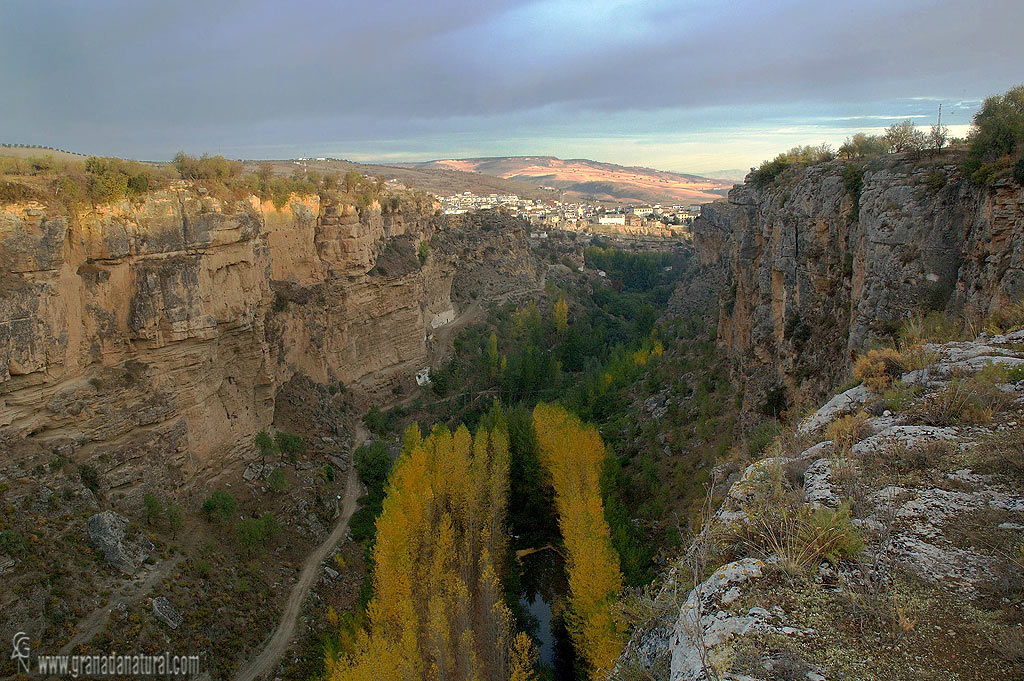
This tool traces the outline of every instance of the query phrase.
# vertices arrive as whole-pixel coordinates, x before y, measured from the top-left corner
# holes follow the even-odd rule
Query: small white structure
[[[417,372],[415,377],[418,386],[427,386],[431,384],[430,373],[429,367],[421,369]]]
[[[603,215],[598,218],[598,224],[605,225],[625,225],[625,215],[621,214],[614,214],[610,215]]]

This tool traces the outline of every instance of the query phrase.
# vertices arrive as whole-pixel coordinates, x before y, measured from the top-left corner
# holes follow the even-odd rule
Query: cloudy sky
[[[87,153],[165,160],[180,149],[246,158],[328,156],[377,161],[496,155],[549,154],[688,171],[746,168],[797,143],[840,142],[851,132],[876,130],[905,117],[930,126],[939,103],[953,132],[962,135],[981,99],[1024,81],[1024,3],[1020,0],[753,0],[646,0],[359,0],[202,0],[0,0],[0,142],[41,144]]]

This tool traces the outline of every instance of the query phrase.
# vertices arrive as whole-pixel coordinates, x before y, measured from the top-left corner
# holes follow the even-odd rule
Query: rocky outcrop
[[[861,387],[855,399],[832,400],[804,420],[794,439],[778,441],[773,455],[750,463],[740,475],[726,482],[722,504],[650,600],[653,616],[632,634],[613,678],[664,678],[678,681],[775,679],[928,678],[939,668],[951,678],[1019,678],[1019,590],[1024,574],[1020,551],[1024,537],[1024,496],[1020,483],[1021,426],[1024,421],[1023,331],[971,341],[929,345],[929,364],[895,379],[909,397],[891,411],[882,395]],[[821,550],[821,537],[852,536],[846,551]],[[829,438],[831,425],[846,432],[844,447]],[[949,658],[944,649],[955,640],[959,654]],[[850,407],[864,410],[838,424]],[[952,412],[945,409],[951,396],[960,400]]]
[[[134,574],[154,549],[153,544],[144,536],[137,533],[134,538],[129,539],[127,529],[130,523],[126,518],[112,511],[105,511],[90,517],[85,524],[91,541],[103,554],[108,563],[127,575]]]
[[[694,245],[703,268],[721,272],[718,339],[737,365],[737,377],[747,385],[748,406],[774,412],[769,394],[781,386],[792,401],[815,401],[845,374],[852,354],[875,336],[891,334],[909,315],[928,309],[959,311],[977,320],[1024,296],[1024,189],[1009,179],[983,189],[962,178],[955,162],[945,159],[888,156],[861,166],[837,161],[786,172],[769,187],[760,189],[750,181],[731,190],[728,201],[705,206],[694,227]]]
[[[459,314],[471,291],[483,298],[505,294],[476,285],[476,276],[504,279],[508,287],[526,291],[539,285],[541,267],[529,256],[523,227],[514,222],[492,232],[461,218],[456,222],[413,208],[371,206],[363,210],[314,196],[292,197],[285,208],[258,199],[222,200],[180,183],[140,199],[72,214],[34,202],[0,206],[0,450],[0,478],[13,479],[54,453],[95,470],[101,490],[136,495],[141,484],[171,489],[242,470],[256,456],[252,435],[273,423],[277,391],[298,373],[324,385],[346,384],[349,400],[368,402],[402,384],[414,385],[414,373],[427,365],[432,334]],[[383,266],[397,249],[405,253],[404,267]],[[416,247],[425,241],[425,260],[421,263]]]

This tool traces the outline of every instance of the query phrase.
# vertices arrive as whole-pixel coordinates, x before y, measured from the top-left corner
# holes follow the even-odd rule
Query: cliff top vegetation
[[[758,187],[769,187],[789,168],[802,168],[839,159],[847,162],[864,161],[891,154],[909,153],[918,158],[926,153],[935,156],[948,149],[959,150],[962,173],[976,183],[983,185],[1011,176],[1024,185],[1024,85],[1013,87],[1002,95],[994,95],[986,99],[974,117],[972,127],[966,139],[951,138],[946,127],[937,122],[927,132],[919,128],[909,119],[890,125],[881,136],[859,133],[849,137],[835,152],[828,143],[815,146],[797,146],[763,163],[751,171],[750,180]]]
[[[295,168],[291,175],[282,175],[269,163],[260,163],[254,172],[246,172],[242,162],[217,155],[190,156],[180,151],[171,163],[149,163],[116,158],[91,156],[80,160],[61,153],[54,155],[41,148],[39,155],[14,154],[6,155],[0,152],[0,203],[35,200],[68,210],[140,199],[146,192],[170,187],[173,181],[184,180],[204,193],[225,201],[242,200],[252,194],[282,209],[291,195],[313,195],[356,206],[361,212],[378,203],[384,212],[396,212],[405,204],[411,203],[421,210],[431,207],[434,201],[424,193],[404,191],[389,187],[382,179],[374,179],[352,170],[344,174]]]

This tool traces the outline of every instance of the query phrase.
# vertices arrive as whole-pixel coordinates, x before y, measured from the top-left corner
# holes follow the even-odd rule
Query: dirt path
[[[89,641],[104,631],[109,613],[122,603],[129,604],[148,593],[150,589],[173,571],[178,564],[183,560],[184,556],[179,554],[156,565],[147,573],[139,574],[131,581],[118,588],[103,606],[93,611],[76,626],[77,633],[60,649],[59,654],[70,654],[75,645]]]
[[[357,501],[362,493],[354,463],[349,468],[343,500],[341,515],[327,539],[308,556],[293,587],[275,630],[261,651],[244,664],[235,675],[235,681],[252,681],[274,670],[292,642],[301,608],[310,588],[320,575],[321,564],[345,535],[351,517],[357,508]],[[358,448],[367,438],[368,433],[360,423],[356,428],[352,451]]]

